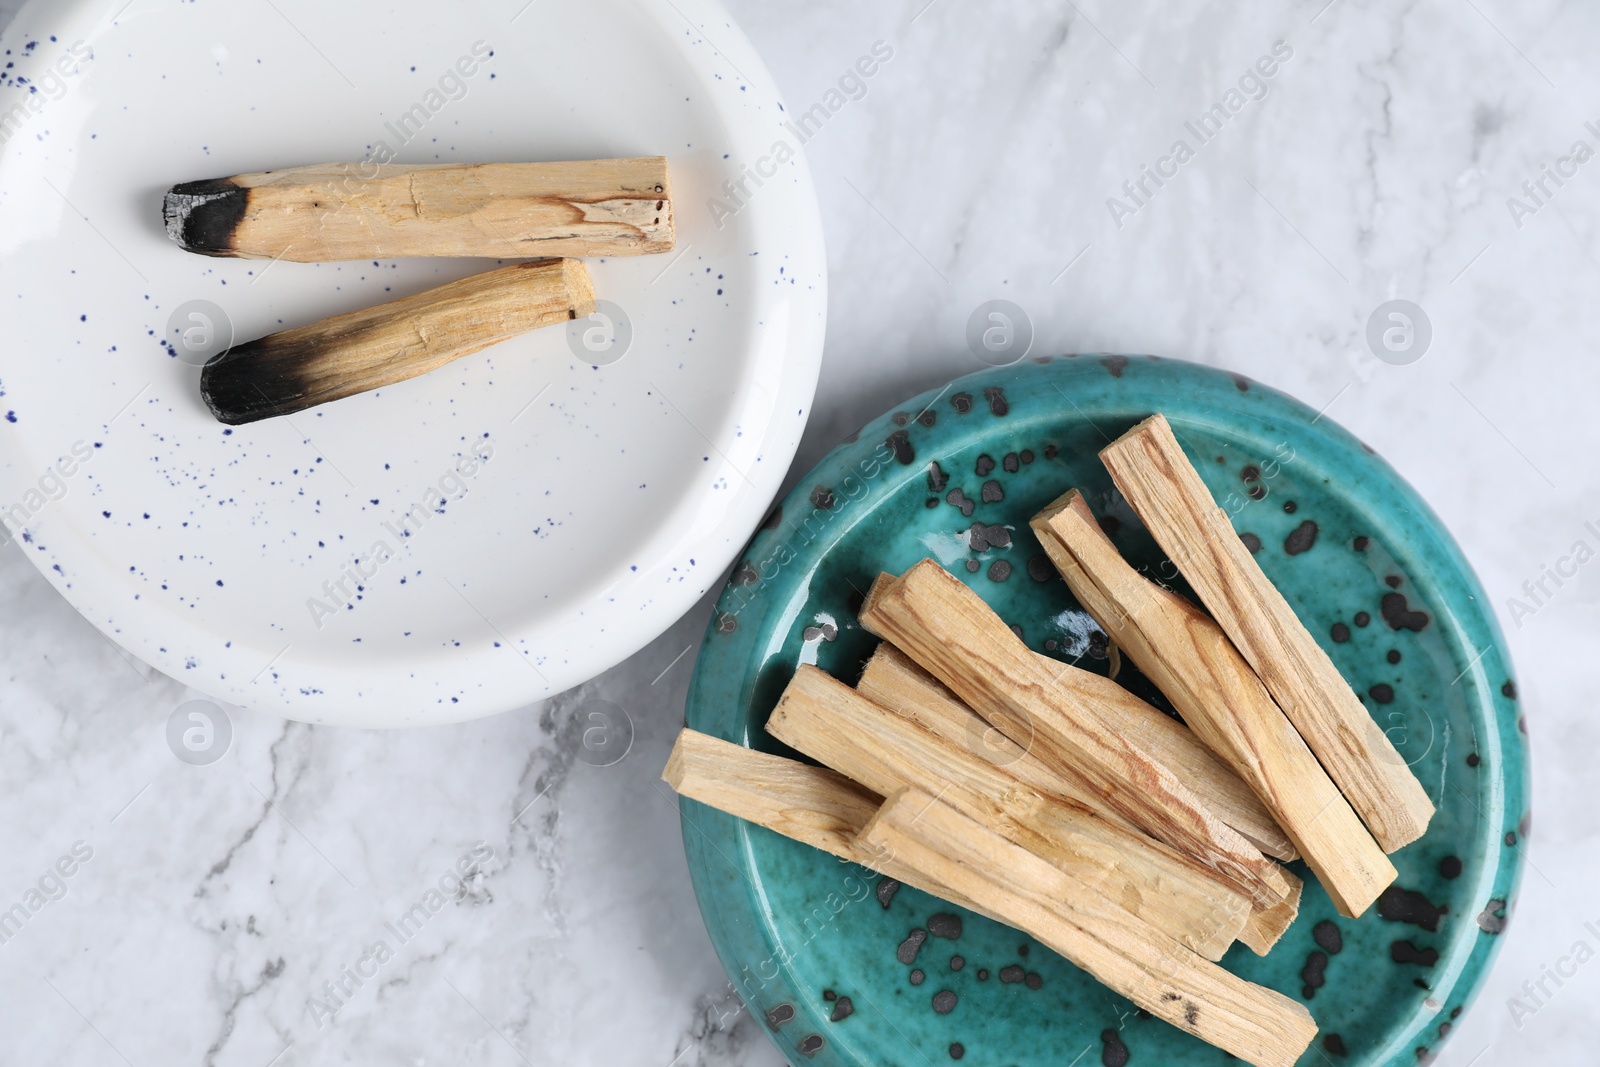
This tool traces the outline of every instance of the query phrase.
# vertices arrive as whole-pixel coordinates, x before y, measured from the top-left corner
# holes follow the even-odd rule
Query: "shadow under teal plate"
[[[1234,374],[1153,357],[1082,356],[1042,359],[973,375],[907,402],[834,450],[781,502],[747,548],[719,602],[694,671],[686,725],[739,744],[795,757],[762,727],[798,663],[812,662],[853,684],[876,642],[855,623],[856,606],[875,575],[934,557],[981,594],[1032,648],[1106,674],[1107,642],[1044,558],[1027,522],[1040,507],[1074,486],[1083,490],[1124,554],[1148,573],[1189,592],[1113,487],[1096,453],[1138,421],[1160,410],[1260,563],[1407,759],[1438,809],[1424,838],[1394,855],[1398,885],[1359,921],[1341,918],[1308,870],[1300,917],[1265,959],[1235,944],[1222,966],[1306,1003],[1321,1030],[1301,1064],[1371,1067],[1429,1062],[1485,975],[1517,885],[1529,802],[1524,741],[1508,655],[1478,580],[1439,520],[1389,466],[1343,429],[1295,400]],[[883,904],[874,874],[686,799],[681,805],[689,864],[703,917],[735,991],[791,1064],[923,1067],[960,1061],[964,1067],[1219,1065],[1238,1061],[1150,1017],[1029,937],[904,886]],[[959,916],[958,937],[928,936],[907,964],[896,949],[935,915]],[[1169,712],[1171,706],[1124,661],[1118,681]]]

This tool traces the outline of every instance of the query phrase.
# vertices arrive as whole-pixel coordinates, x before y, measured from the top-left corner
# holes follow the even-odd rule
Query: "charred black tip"
[[[202,368],[200,383],[201,395],[216,419],[226,425],[237,426],[295,412],[305,406],[305,384],[276,357],[270,337],[237,346],[212,358]]]
[[[182,183],[167,192],[164,199],[163,215],[168,235],[187,251],[213,256],[231,256],[235,233],[247,210],[250,190],[237,185],[230,177]]]

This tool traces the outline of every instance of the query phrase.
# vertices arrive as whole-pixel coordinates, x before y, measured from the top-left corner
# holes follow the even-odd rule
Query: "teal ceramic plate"
[[[752,540],[719,603],[697,664],[686,715],[689,727],[766,751],[794,756],[761,729],[797,664],[811,661],[853,683],[875,643],[854,621],[861,594],[880,570],[899,571],[930,555],[968,582],[1038,651],[1105,673],[1106,640],[1049,567],[1026,523],[1041,506],[1074,485],[1084,490],[1127,557],[1159,576],[1173,571],[1112,486],[1096,452],[1140,419],[1162,410],[1241,536],[1413,767],[1438,810],[1425,837],[1394,856],[1399,886],[1359,921],[1341,918],[1308,871],[1300,918],[1265,959],[1236,944],[1223,966],[1307,1003],[1321,1030],[1301,1064],[1412,1065],[1431,1059],[1484,976],[1517,884],[1528,803],[1525,747],[1509,660],[1481,588],[1459,549],[1413,490],[1359,440],[1298,402],[1244,378],[1184,363],[1143,357],[1087,356],[1042,359],[961,379],[878,419],[828,455],[779,506]],[[687,800],[682,803],[685,843],[702,914],[735,991],[791,1064],[1022,1067],[1103,1064],[1220,1065],[1232,1058],[1148,1016],[1026,936],[905,887],[890,897],[869,872]],[[960,917],[957,937],[928,936],[909,964],[896,955],[913,930],[954,933],[937,915]],[[1162,699],[1126,664],[1118,680],[1148,699]]]

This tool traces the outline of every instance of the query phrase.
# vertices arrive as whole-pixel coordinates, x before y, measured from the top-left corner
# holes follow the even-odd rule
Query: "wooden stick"
[[[981,903],[1003,921],[1024,930],[1138,1006],[1189,1033],[1258,1067],[1291,1067],[1318,1030],[1306,1007],[1269,989],[1249,983],[1198,956],[1026,850],[1008,842],[925,793],[905,789],[890,797],[860,835],[861,840]]]
[[[1057,684],[1069,689],[1098,711],[1103,721],[1126,735],[1135,745],[1175,772],[1216,816],[1267,855],[1286,862],[1300,858],[1296,846],[1258,796],[1221,757],[1205,745],[1190,729],[1142,700],[1110,679],[1038,653],[1039,659],[1055,673]]]
[[[1033,750],[1052,771],[1070,776],[1141,830],[1230,878],[1262,908],[1278,904],[1290,890],[1278,867],[1232,829],[1219,821],[1174,773],[1106,724],[1080,698],[1056,684],[1056,678],[973,591],[930,560],[923,560],[872,602],[872,624],[982,716],[1023,748]]]
[[[1096,810],[1099,798],[1072,781],[1049,770],[1037,756],[1016,744],[961,702],[950,690],[889,641],[882,641],[867,662],[856,688],[866,697],[904,717],[952,745],[963,747],[980,755],[1022,783],[1041,791],[1058,793]],[[1104,817],[1132,827],[1124,818],[1107,807]]]
[[[1386,852],[1392,852],[1423,835],[1435,809],[1414,774],[1278,590],[1264,574],[1188,460],[1163,415],[1146,420],[1100,453],[1124,496],[1194,590]]]
[[[1300,858],[1291,840],[1246,784],[1216,755],[1182,725],[1106,678],[1037,653],[1062,684],[1101,709],[1114,724],[1130,733],[1130,741],[1178,773],[1209,809],[1263,853],[1289,863]],[[892,574],[879,574],[862,600],[859,616],[863,630],[882,638],[872,623],[878,602],[897,580]],[[893,671],[899,667],[891,661],[885,668]]]
[[[1019,782],[1047,795],[1056,795],[1085,807],[1100,817],[1102,823],[1109,822],[1139,836],[1142,841],[1153,842],[1079,784],[1050,770],[1033,754],[1022,749],[961,703],[950,691],[891,644],[884,641],[869,660],[857,686],[858,691],[945,741],[976,753]],[[1300,879],[1280,867],[1280,873],[1290,887],[1290,896],[1270,907],[1254,907],[1237,939],[1262,956],[1297,917],[1301,890]]]
[[[897,576],[881,571],[873,581],[858,611],[858,621],[865,631],[881,640],[885,640],[884,635],[876,627],[875,621],[882,598],[889,592],[898,580]]]
[[[1268,856],[1287,862],[1300,858],[1292,842],[1248,786],[1231,769],[1184,726],[1106,678],[1036,653],[1061,683],[1087,700],[1111,727],[1129,732],[1133,743],[1177,772],[1211,811]],[[887,642],[879,648],[889,650],[879,673],[886,697],[901,685],[908,688],[901,698],[917,694],[937,693],[955,699],[944,686]],[[864,598],[858,617],[863,629],[881,638],[873,622],[877,602],[898,580],[892,575],[880,573]],[[1100,811],[1098,801],[1074,797]]]
[[[971,751],[946,742],[811,665],[801,665],[765,726],[771,735],[880,795],[908,785],[937,791],[943,801],[1103,893],[1133,913],[1211,960],[1218,960],[1240,934],[1251,914],[1251,901],[1213,871],[1136,832],[1106,822],[1080,804],[1028,788]]]
[[[674,225],[666,159],[658,157],[573,162],[469,165],[327,164],[179,184],[165,195],[164,217],[169,235],[186,250],[212,256],[307,262],[437,256],[502,258],[626,256],[670,251],[674,245]]]
[[[850,862],[854,862],[980,914],[989,913],[942,884],[895,861],[893,857],[864,847],[857,835],[881,806],[881,798],[837,772],[749,749],[685,728],[678,737],[661,776],[677,793]]]
[[[1281,938],[1298,916],[1303,892],[1303,881],[1291,872],[1283,869],[1283,874],[1290,885],[1290,894],[1281,902],[1273,907],[1253,911],[1239,935],[1238,940],[1259,956],[1266,956],[1271,949]]]
[[[1341,913],[1357,918],[1398,875],[1393,866],[1255,674],[1215,622],[1188,601],[1140,575],[1121,557],[1080,494],[1074,489],[1034,518],[1033,528],[1077,599],[1155,684],[1169,697],[1197,736],[1225,758],[1251,786],[1299,848]]]
[[[287,414],[417,377],[464,356],[538,328],[591,315],[595,303],[592,287],[583,262],[566,258],[517,264],[466,278],[401,300],[337,316],[243,344],[212,358],[201,371],[201,393],[218,421],[235,426]]]
[[[1210,811],[1267,855],[1289,863],[1299,854],[1254,792],[1224,762],[1183,725],[1102,676],[1075,669],[1067,675],[1071,685],[1097,705],[1105,721],[1127,732],[1134,744],[1178,773]],[[956,743],[981,744],[990,760],[1024,783],[1048,791],[1059,792],[1124,825],[1129,825],[1091,794],[1057,776],[966,707],[948,689],[888,642],[881,643],[869,661],[856,688],[877,702],[916,719],[921,725]],[[1058,673],[1064,664],[1041,654],[1040,659]]]

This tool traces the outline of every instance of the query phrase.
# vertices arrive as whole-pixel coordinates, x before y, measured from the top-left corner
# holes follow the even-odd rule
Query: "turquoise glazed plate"
[[[1237,375],[1152,357],[1084,356],[1043,359],[971,376],[905,403],[832,451],[774,511],[746,550],[720,600],[697,664],[686,711],[687,726],[743,745],[795,757],[762,728],[797,664],[812,662],[853,684],[876,642],[855,623],[856,608],[874,576],[932,557],[969,583],[1037,650],[1105,674],[1107,641],[1052,571],[1027,525],[1032,514],[1072,486],[1083,490],[1124,554],[1158,579],[1175,573],[1114,489],[1096,453],[1139,420],[1161,410],[1241,536],[1417,773],[1438,811],[1425,838],[1394,855],[1399,881],[1361,920],[1342,919],[1308,871],[1300,917],[1265,959],[1236,944],[1222,966],[1306,1003],[1321,1030],[1301,1064],[1371,1067],[1430,1061],[1484,976],[1517,886],[1528,801],[1525,747],[1508,656],[1477,579],[1440,522],[1400,477],[1354,437],[1298,402]],[[1028,937],[857,867],[685,799],[681,805],[689,864],[704,919],[735,991],[791,1064],[1022,1067],[1104,1064],[1217,1065],[1238,1061],[1152,1018]],[[1170,712],[1162,697],[1125,662],[1117,680]]]

